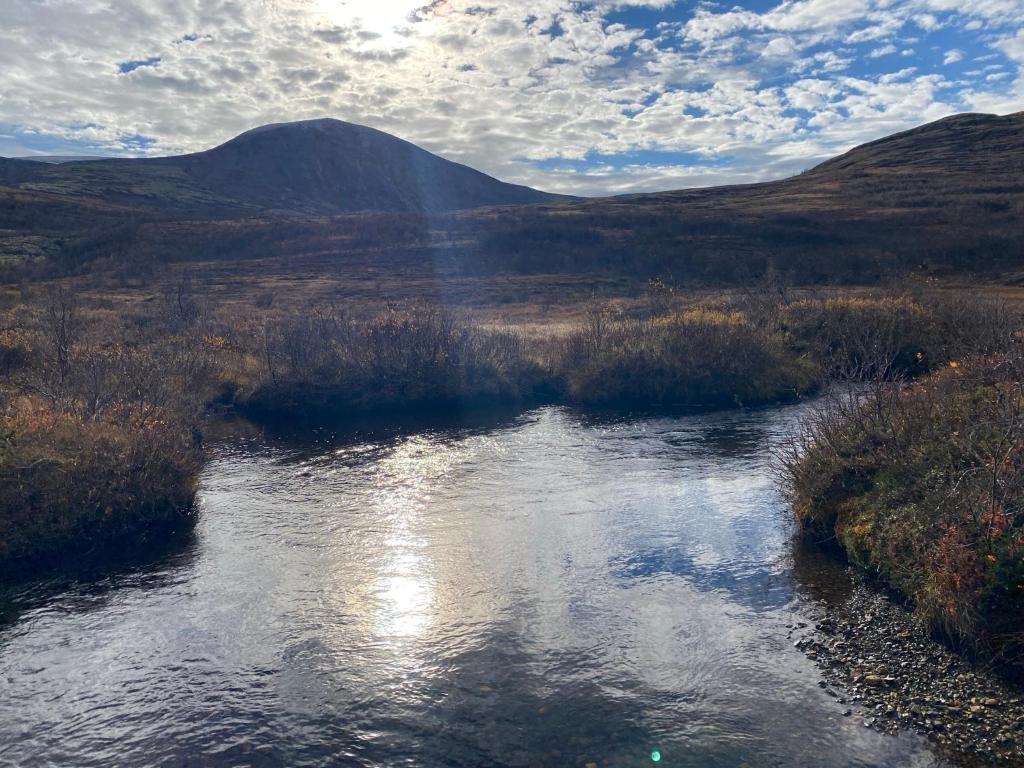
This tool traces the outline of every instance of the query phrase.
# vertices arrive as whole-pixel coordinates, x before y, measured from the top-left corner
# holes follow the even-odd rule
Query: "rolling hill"
[[[487,228],[485,256],[509,269],[520,263],[536,269],[536,252],[550,254],[551,270],[579,270],[596,259],[604,268],[674,276],[679,279],[742,280],[762,273],[768,264],[809,281],[875,279],[890,271],[1016,270],[1024,269],[1024,112],[1004,116],[973,114],[956,115],[855,148],[796,176],[774,182],[623,196],[517,209]]]
[[[277,125],[251,131],[209,152],[175,158],[47,164],[13,160],[0,161],[0,259],[34,255],[61,268],[81,271],[90,260],[146,262],[230,260],[242,271],[247,260],[286,257],[292,266],[310,253],[309,274],[337,268],[400,271],[418,263],[448,274],[615,274],[637,279],[660,275],[679,283],[742,283],[775,269],[800,282],[876,281],[904,271],[1020,274],[1024,267],[1024,112],[1010,115],[958,115],[866,144],[794,177],[765,183],[588,199],[560,197],[506,184],[375,131],[330,120]]]

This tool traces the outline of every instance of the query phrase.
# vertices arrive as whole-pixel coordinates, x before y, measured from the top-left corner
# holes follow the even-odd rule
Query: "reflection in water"
[[[432,451],[428,441],[412,439],[402,444],[388,457],[380,462],[378,485],[379,491],[375,506],[388,528],[384,541],[382,568],[377,580],[379,601],[376,611],[376,631],[383,636],[409,637],[421,633],[430,614],[432,590],[428,566],[423,555],[424,541],[416,538],[417,518],[425,503],[421,496],[425,484],[445,474],[451,459],[448,451]]]
[[[767,448],[795,426],[799,408],[683,418],[596,419],[549,407],[491,429],[433,429],[302,446],[251,440],[224,443],[202,477],[202,513],[192,557],[164,564],[156,584],[124,580],[88,610],[75,604],[76,587],[54,589],[34,603],[14,594],[20,614],[0,630],[0,765],[535,766],[649,766],[653,750],[669,766],[817,766],[826,754],[833,766],[940,765],[918,738],[889,738],[863,728],[818,686],[818,673],[786,637],[786,626],[807,616],[793,573],[814,565],[790,557],[788,516],[767,471]]]

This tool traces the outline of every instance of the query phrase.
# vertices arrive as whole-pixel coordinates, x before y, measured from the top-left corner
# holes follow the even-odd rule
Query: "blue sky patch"
[[[120,63],[116,67],[121,74],[126,74],[134,71],[140,68],[157,66],[162,60],[160,56],[154,56],[146,59],[132,60]]]

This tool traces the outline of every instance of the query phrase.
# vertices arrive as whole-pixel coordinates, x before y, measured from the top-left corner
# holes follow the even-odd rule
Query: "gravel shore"
[[[910,729],[926,735],[951,761],[967,766],[1024,766],[1024,690],[1008,684],[992,673],[974,666],[932,639],[914,620],[909,611],[868,586],[859,583],[841,606],[831,606],[814,625],[792,624],[789,631],[795,647],[818,664],[823,674],[822,686],[836,697],[847,716],[861,718],[865,726],[889,733]]]

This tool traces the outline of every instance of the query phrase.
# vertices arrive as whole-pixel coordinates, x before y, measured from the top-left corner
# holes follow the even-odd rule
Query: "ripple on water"
[[[163,559],[91,581],[37,583],[8,594],[8,619],[0,629],[0,765],[233,765],[650,765],[653,749],[670,766],[805,765],[940,765],[918,738],[881,736],[842,716],[842,708],[817,686],[818,672],[786,639],[786,624],[805,616],[790,560],[788,516],[768,474],[768,448],[795,426],[799,408],[672,418],[592,418],[550,407],[495,426],[319,441],[315,446],[268,440],[219,444],[201,480],[201,515],[193,543]]]

